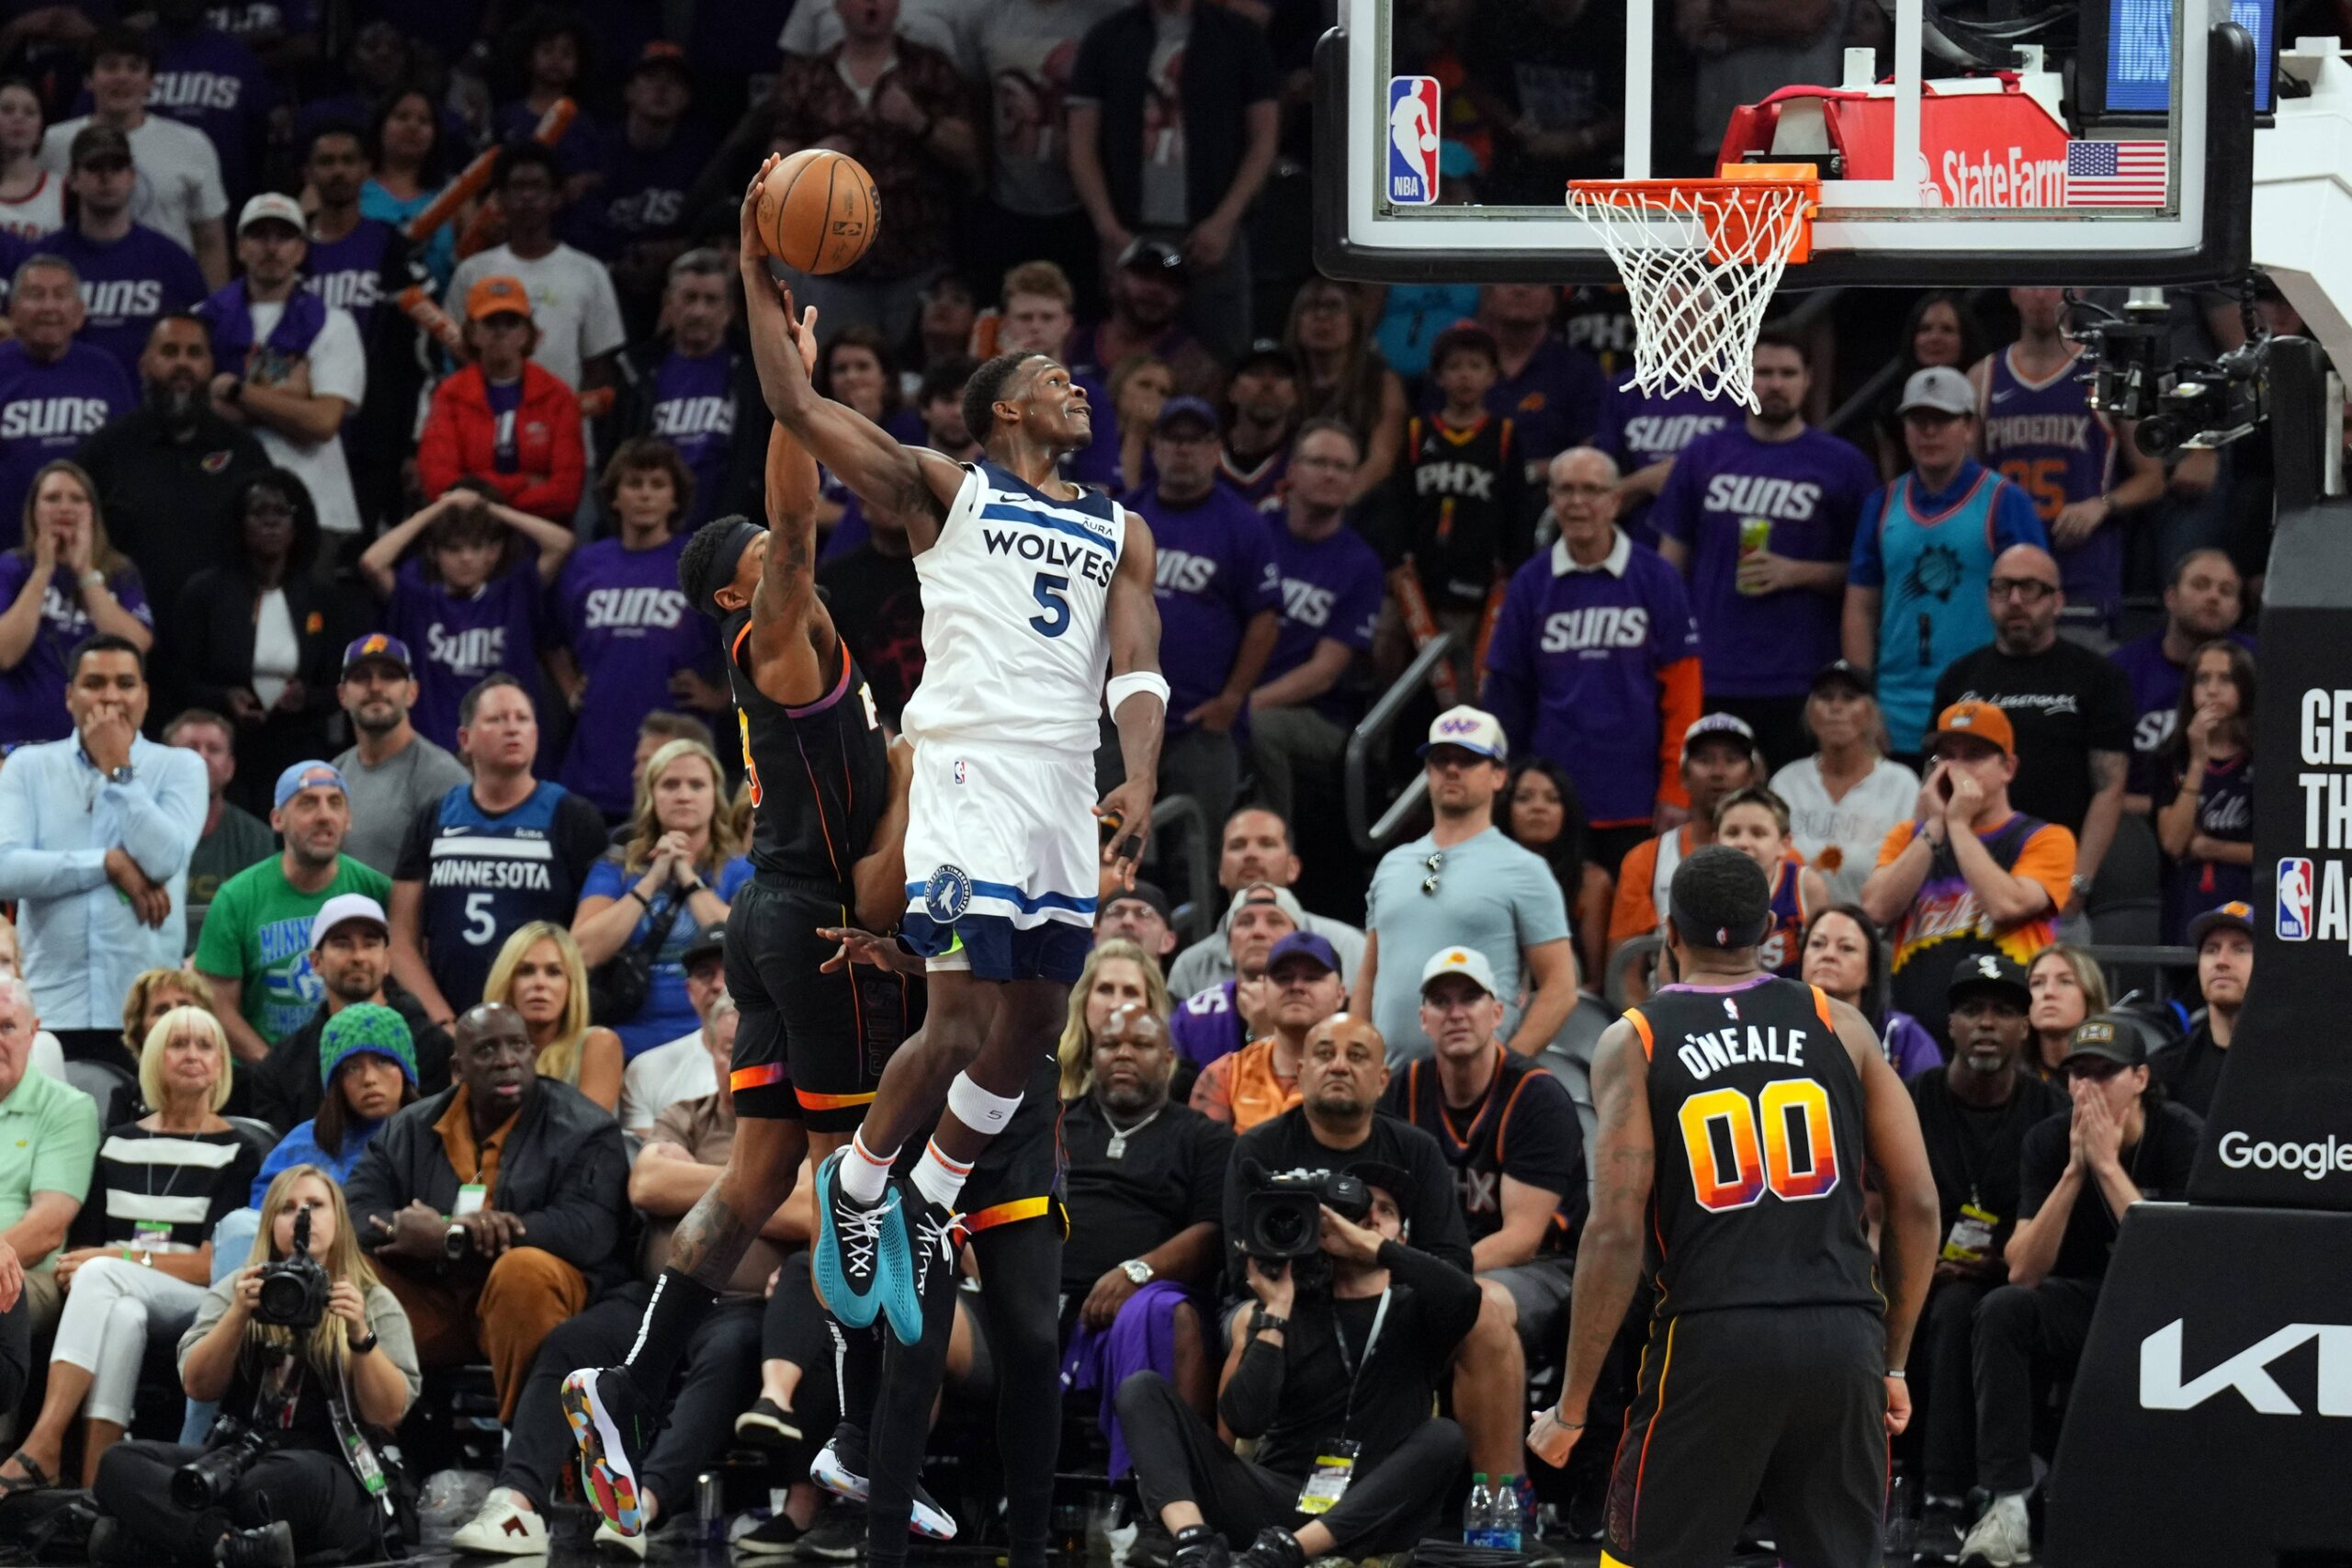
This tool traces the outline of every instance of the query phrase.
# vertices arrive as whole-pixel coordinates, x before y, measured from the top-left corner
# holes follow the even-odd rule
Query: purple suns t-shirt
[[[728,464],[736,412],[730,388],[732,355],[725,346],[699,358],[672,351],[655,368],[650,434],[669,442],[685,463],[694,479],[694,500],[678,531],[686,535],[716,514]]]
[[[1261,610],[1280,610],[1281,589],[1267,524],[1248,503],[1222,486],[1214,485],[1200,502],[1181,507],[1165,503],[1155,491],[1131,492],[1121,503],[1146,518],[1157,545],[1156,598],[1161,619],[1161,665],[1170,688],[1166,724],[1171,735],[1192,728],[1182,716],[1224,690],[1248,622]]]
[[[0,344],[0,527],[13,526],[22,518],[27,493],[34,475],[49,461],[71,457],[86,438],[135,406],[138,400],[130,377],[110,355],[83,343],[70,343],[59,359],[44,365],[34,360],[17,340]]]
[[[74,265],[86,315],[76,341],[107,353],[133,377],[153,323],[162,315],[185,310],[204,299],[210,291],[196,261],[186,249],[155,230],[135,223],[121,240],[100,243],[70,228],[41,238],[31,250],[60,255]]]
[[[501,671],[515,675],[537,703],[540,690],[536,670],[542,600],[536,555],[526,550],[509,569],[485,582],[475,594],[461,599],[425,577],[421,561],[412,558],[398,568],[393,593],[384,608],[383,627],[409,646],[420,693],[412,716],[417,731],[448,750],[456,751],[458,709],[465,693],[485,677]]]
[[[656,710],[682,711],[667,687],[673,672],[695,668],[709,680],[717,674],[718,642],[715,622],[691,609],[678,583],[677,563],[690,536],[682,533],[652,549],[628,550],[617,537],[582,546],[567,562],[553,594],[551,620],[587,683],[559,782],[592,801],[611,818],[629,810],[637,730],[646,716]]]
[[[311,239],[303,266],[304,287],[332,307],[338,307],[351,313],[364,344],[368,340],[378,308],[393,304],[386,290],[404,288],[407,281],[426,282],[427,275],[418,266],[408,280],[386,276],[388,259],[396,247],[406,250],[391,225],[377,219],[361,219],[349,234],[331,243]]]
[[[203,132],[218,153],[224,188],[233,199],[241,199],[255,188],[255,175],[268,138],[268,121],[277,96],[260,61],[244,42],[228,33],[208,27],[176,36],[165,30],[154,34],[159,55],[146,107]]]
[[[1839,438],[1810,427],[1784,443],[1758,440],[1742,420],[1692,444],[1679,455],[1649,518],[1659,535],[1685,546],[1690,602],[1701,628],[1707,693],[1726,696],[1782,696],[1804,694],[1815,672],[1839,654],[1841,598],[1801,588],[1751,596],[1736,591],[1736,571],[1744,534],[1762,532],[1772,553],[1804,562],[1846,561],[1850,558],[1860,503],[1877,486],[1876,471],[1857,447]]]
[[[73,732],[73,725],[64,705],[67,655],[96,629],[78,595],[68,592],[71,573],[62,567],[52,576],[41,605],[31,645],[15,665],[0,674],[0,746],[62,739]],[[107,588],[123,607],[152,630],[155,621],[136,570],[123,570],[108,579]],[[34,570],[29,555],[18,549],[0,554],[0,606],[13,605]]]
[[[642,150],[631,143],[625,119],[605,126],[594,134],[591,147],[578,171],[597,175],[599,183],[568,210],[564,219],[565,240],[589,254],[605,260],[618,260],[625,246],[635,241],[660,239],[677,233],[685,220],[685,195],[710,157],[714,147],[707,134],[694,121],[680,122],[664,147]]]
[[[1588,353],[1548,333],[1517,376],[1497,382],[1484,400],[1488,412],[1512,419],[1530,477],[1540,488],[1543,468],[1557,452],[1590,439],[1600,422],[1608,386],[1598,362]]]
[[[1693,442],[1720,432],[1742,412],[1738,405],[1729,400],[1710,399],[1691,389],[1654,396],[1632,388],[1615,388],[1610,392],[1593,445],[1615,458],[1622,475],[1630,476],[1661,461],[1676,457]],[[1626,507],[1616,521],[1637,544],[1655,546],[1657,535],[1649,515],[1655,502],[1645,499]]]
[[[1369,651],[1385,590],[1385,574],[1376,550],[1351,526],[1343,525],[1328,537],[1312,542],[1296,538],[1281,517],[1268,521],[1282,601],[1281,632],[1261,679],[1261,685],[1305,664],[1325,637],[1343,643],[1358,655]],[[1308,705],[1337,722],[1350,723],[1351,704],[1341,681]]]

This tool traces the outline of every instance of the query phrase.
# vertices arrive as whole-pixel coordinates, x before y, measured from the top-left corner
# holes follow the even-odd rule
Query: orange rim
[[[1784,260],[1794,265],[1810,260],[1813,221],[1818,211],[1820,182],[1817,171],[1808,164],[1724,164],[1714,178],[1627,180],[1577,180],[1567,182],[1570,192],[1619,208],[1646,208],[1657,212],[1695,212],[1707,226],[1711,257],[1718,262],[1749,253],[1758,230],[1781,220],[1776,199],[1794,191],[1802,197],[1793,218],[1795,234]]]

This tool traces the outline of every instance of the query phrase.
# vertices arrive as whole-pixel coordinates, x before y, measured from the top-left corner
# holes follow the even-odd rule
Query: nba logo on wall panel
[[[1390,79],[1388,97],[1388,149],[1385,194],[1393,204],[1428,205],[1436,202],[1439,175],[1440,84],[1431,76],[1400,76]]]
[[[2281,941],[2299,942],[2310,940],[2312,931],[2313,863],[2306,857],[2281,857],[2277,868],[2277,935]]]

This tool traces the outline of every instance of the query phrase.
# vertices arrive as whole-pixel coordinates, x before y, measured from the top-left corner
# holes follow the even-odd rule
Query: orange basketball
[[[757,231],[767,252],[795,270],[820,276],[840,273],[859,262],[878,231],[879,193],[866,170],[853,158],[830,149],[809,148],[784,159],[765,177],[756,210]]]

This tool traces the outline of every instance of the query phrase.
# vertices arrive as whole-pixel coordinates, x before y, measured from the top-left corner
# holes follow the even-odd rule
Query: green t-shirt
[[[305,894],[292,887],[284,875],[281,857],[274,856],[231,877],[216,892],[195,953],[195,966],[204,974],[242,981],[242,1014],[265,1040],[273,1043],[302,1028],[322,1003],[324,990],[310,964],[311,926],[319,909],[333,897],[356,892],[388,904],[391,884],[384,874],[347,856],[340,856],[335,878],[321,892]]]
[[[89,1095],[28,1067],[14,1091],[0,1100],[0,1230],[15,1225],[26,1214],[35,1193],[55,1190],[80,1202],[86,1198],[99,1140],[96,1110]],[[43,1270],[51,1267],[55,1254],[21,1259],[26,1269]]]

